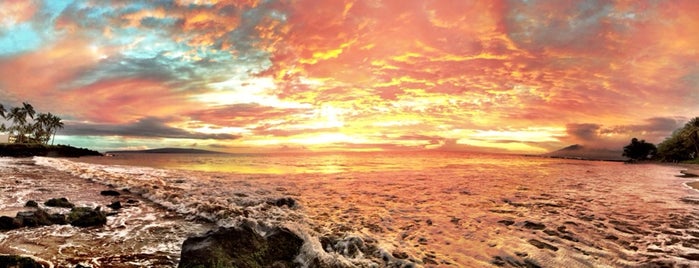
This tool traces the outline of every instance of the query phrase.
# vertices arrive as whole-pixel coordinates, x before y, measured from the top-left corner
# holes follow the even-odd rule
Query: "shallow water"
[[[545,267],[629,267],[666,264],[696,266],[699,255],[699,204],[691,202],[699,193],[682,184],[694,179],[676,177],[681,167],[654,165],[627,165],[620,163],[583,161],[497,155],[451,154],[372,154],[269,156],[158,156],[111,158],[82,158],[78,162],[60,159],[36,158],[37,164],[55,168],[95,183],[125,188],[187,218],[207,218],[221,225],[232,225],[242,218],[252,218],[264,222],[289,226],[313,239],[358,237],[395,257],[426,267],[516,266],[537,265]],[[321,244],[317,242],[303,254],[339,258],[358,266],[383,265],[380,255],[326,253]],[[282,197],[294,197],[301,206],[293,209],[268,205],[269,201]],[[104,165],[109,163],[149,165],[168,169]],[[249,166],[261,167],[253,172]],[[249,168],[231,168],[243,165]]]

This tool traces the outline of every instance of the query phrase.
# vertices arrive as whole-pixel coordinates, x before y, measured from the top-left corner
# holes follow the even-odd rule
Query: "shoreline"
[[[50,214],[69,214],[72,208],[55,207],[46,205],[45,201],[55,198],[65,198],[76,207],[100,208],[106,216],[106,222],[101,226],[85,227],[69,224],[29,225],[16,229],[3,230],[0,236],[0,255],[15,255],[30,256],[32,259],[50,264],[54,267],[72,267],[78,265],[88,266],[95,262],[108,266],[117,266],[125,262],[151,267],[172,267],[178,264],[182,242],[188,237],[202,234],[215,227],[213,224],[184,218],[184,216],[166,209],[142,196],[123,188],[116,188],[50,168],[38,165],[30,158],[1,158],[0,169],[4,176],[0,180],[3,185],[0,189],[0,214],[11,218],[26,212],[44,211]],[[25,205],[29,200],[37,202],[36,208]],[[119,202],[118,208],[112,205]]]

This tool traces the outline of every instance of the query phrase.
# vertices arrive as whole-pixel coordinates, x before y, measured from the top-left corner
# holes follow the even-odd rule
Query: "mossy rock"
[[[304,240],[286,228],[278,227],[272,227],[265,231],[263,236],[256,231],[252,223],[246,222],[239,226],[231,228],[221,228],[199,237],[189,237],[182,245],[181,259],[179,264],[179,268],[210,267],[296,267],[294,260],[299,253]]]
[[[69,202],[67,198],[61,197],[63,198],[54,198],[50,199],[43,204],[50,207],[58,207],[71,208],[75,207],[75,205]]]
[[[106,214],[100,210],[100,208],[93,209],[88,207],[77,207],[72,209],[68,215],[67,219],[70,224],[74,226],[81,227],[101,226],[107,223]]]

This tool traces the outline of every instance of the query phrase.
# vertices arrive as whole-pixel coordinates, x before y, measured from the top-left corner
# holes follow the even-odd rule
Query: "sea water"
[[[661,265],[666,264],[696,266],[699,258],[699,217],[698,192],[683,184],[694,179],[677,177],[682,167],[647,164],[632,165],[615,162],[600,162],[503,155],[456,153],[404,153],[287,154],[271,155],[181,155],[121,154],[114,157],[82,158],[75,160],[35,157],[36,164],[63,172],[90,182],[128,190],[153,202],[195,224],[199,218],[221,226],[235,225],[242,219],[254,219],[267,224],[287,226],[311,242],[303,251],[304,258],[318,257],[339,259],[344,263],[361,267],[382,266],[385,258],[398,259],[416,266],[438,267],[521,266],[563,267],[607,267]],[[342,239],[355,238],[376,249],[377,255],[336,252],[320,242],[327,238]],[[270,200],[292,197],[299,204],[293,208],[270,206]],[[199,226],[179,233],[187,236],[205,227]],[[168,222],[156,218],[149,224],[156,225]],[[174,257],[174,249],[161,249]]]

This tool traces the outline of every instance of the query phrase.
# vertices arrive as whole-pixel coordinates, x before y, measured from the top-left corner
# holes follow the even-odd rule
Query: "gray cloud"
[[[131,124],[122,125],[106,124],[89,124],[73,122],[67,123],[64,130],[60,131],[62,135],[104,136],[117,136],[140,137],[163,138],[194,139],[204,139],[227,140],[240,138],[240,135],[226,134],[214,134],[191,132],[181,129],[167,126],[162,119],[150,117],[147,117]]]

